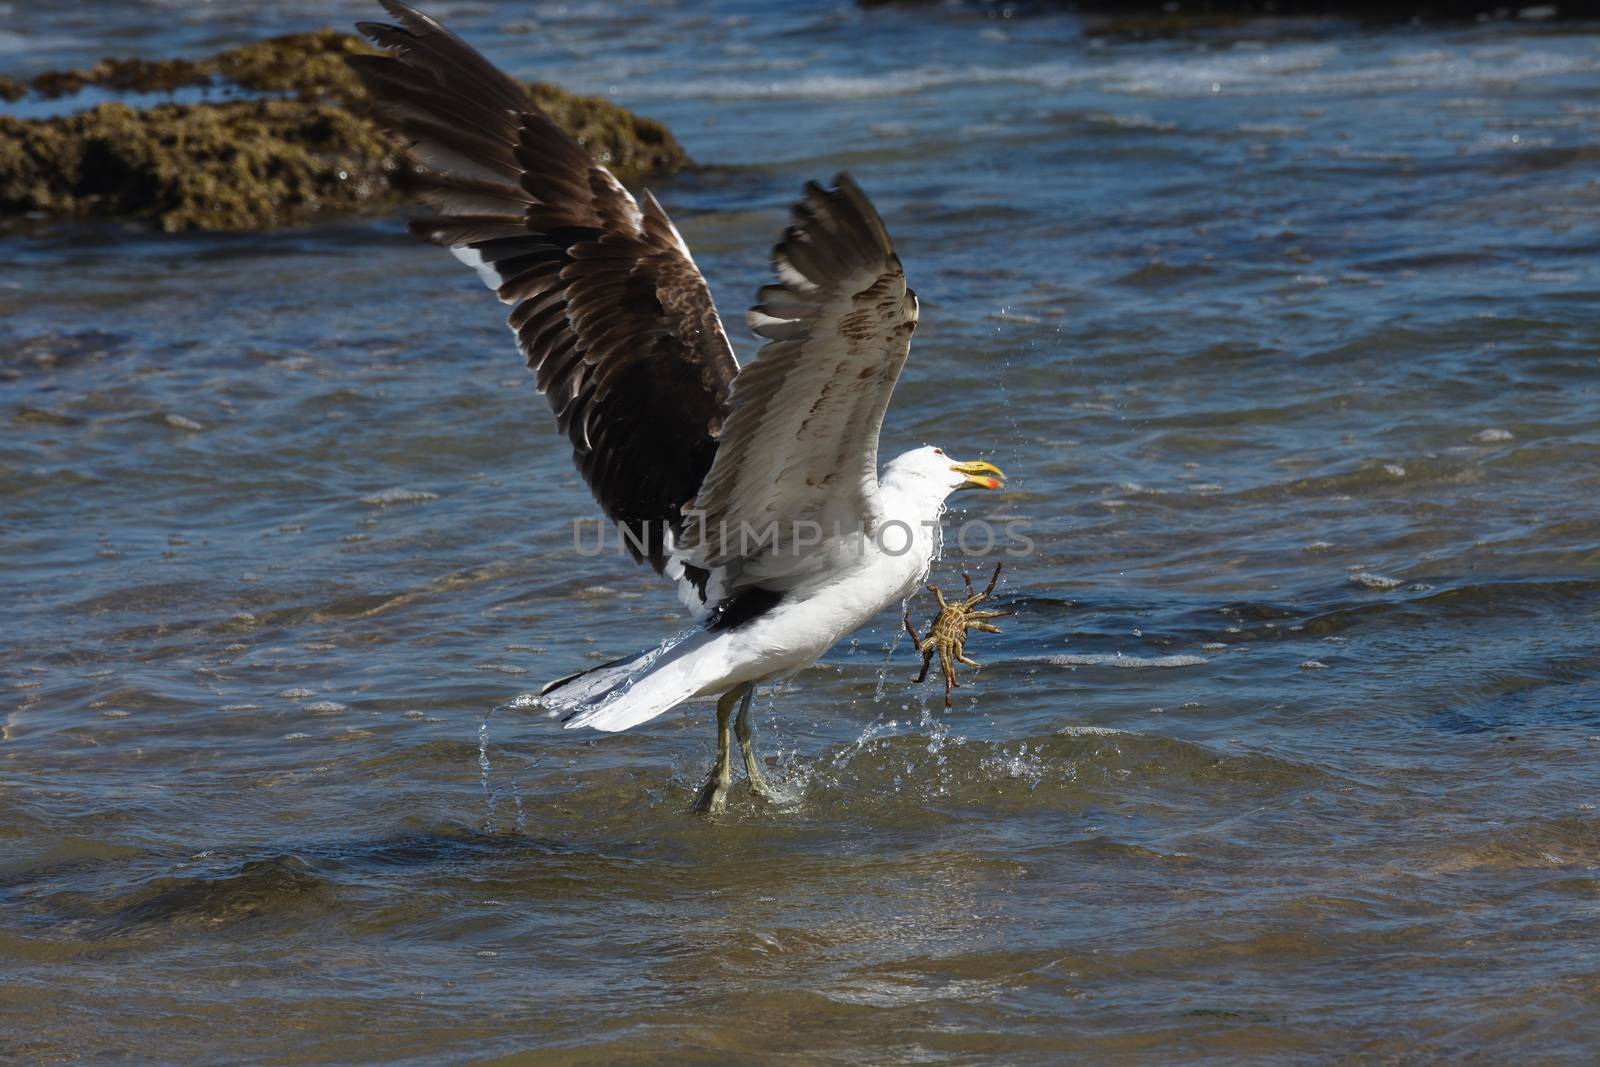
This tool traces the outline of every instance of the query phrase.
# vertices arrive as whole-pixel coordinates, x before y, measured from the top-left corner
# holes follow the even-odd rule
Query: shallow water
[[[765,277],[765,255],[801,182],[848,167],[880,204],[923,303],[922,327],[885,434],[890,453],[928,441],[995,460],[1012,478],[1004,496],[967,502],[967,517],[1026,520],[1036,552],[1008,569],[999,598],[1018,614],[969,648],[986,665],[946,713],[889,615],[759,704],[759,739],[792,803],[769,809],[737,791],[724,818],[684,814],[711,753],[710,706],[696,704],[623,736],[574,735],[518,710],[488,711],[548,678],[656,641],[683,625],[670,591],[621,559],[573,553],[570,520],[593,512],[488,296],[468,271],[381,219],[269,236],[152,237],[106,227],[0,240],[1,525],[5,546],[0,749],[0,1059],[225,1062],[796,1062],[1586,1061],[1600,1035],[1600,820],[1594,811],[1600,743],[1600,275],[1600,26],[1528,22],[1373,27],[1331,22],[1256,23],[1150,42],[1091,35],[1067,15],[990,18],[967,9],[472,3],[438,10],[513,72],[611,95],[669,123],[706,169],[654,185],[692,244],[731,323]],[[11,13],[0,55],[13,75],[118,54],[190,52],[370,14],[365,5],[147,4]]]

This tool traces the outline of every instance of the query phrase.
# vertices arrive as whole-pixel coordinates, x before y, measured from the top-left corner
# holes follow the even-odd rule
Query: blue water
[[[767,807],[737,791],[723,818],[685,814],[713,750],[709,704],[617,736],[578,735],[516,710],[488,711],[549,678],[657,641],[684,625],[669,588],[623,559],[574,554],[571,520],[594,512],[490,298],[471,274],[386,219],[276,234],[178,237],[79,227],[0,239],[0,536],[0,673],[0,1059],[136,1062],[1207,1062],[1587,1062],[1600,1035],[1600,821],[1594,811],[1600,743],[1600,241],[1600,25],[1522,19],[1433,26],[1266,20],[1141,40],[1038,9],[1009,19],[964,6],[443,4],[435,12],[514,73],[608,96],[668,123],[702,167],[652,186],[690,242],[730,325],[766,278],[768,252],[803,181],[848,169],[879,204],[922,303],[922,324],[884,436],[888,455],[926,442],[995,459],[1011,482],[958,517],[1024,521],[1036,551],[1008,568],[998,599],[1017,614],[968,646],[984,665],[946,713],[890,614],[758,704],[758,741],[791,805]],[[13,76],[120,55],[187,54],[372,15],[365,4],[148,4],[12,11],[0,61]]]

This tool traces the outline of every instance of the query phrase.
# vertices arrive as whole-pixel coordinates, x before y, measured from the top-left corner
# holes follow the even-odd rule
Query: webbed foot
[[[713,814],[721,812],[726,806],[727,793],[731,775],[728,767],[725,763],[713,768],[698,793],[691,810],[697,814]]]

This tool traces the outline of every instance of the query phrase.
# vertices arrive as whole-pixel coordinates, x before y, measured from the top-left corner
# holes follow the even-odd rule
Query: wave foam
[[[911,95],[952,86],[1015,84],[1050,90],[1088,87],[1125,95],[1188,98],[1215,95],[1309,95],[1481,89],[1564,75],[1600,72],[1600,55],[1552,50],[1509,50],[1461,49],[1442,54],[1438,50],[1399,52],[1369,57],[1346,53],[1334,45],[1300,45],[1260,52],[1086,61],[1081,58],[1004,67],[979,65],[963,68],[928,65],[877,74],[819,73],[788,78],[717,76],[641,86],[640,93],[661,97],[731,99],[778,97],[801,99],[852,99]]]
[[[1203,665],[1209,662],[1209,658],[1196,655],[1173,655],[1153,657],[1143,657],[1101,653],[1097,654],[1058,655],[1049,657],[1047,661],[1052,666],[1074,667],[1083,666],[1107,666],[1130,669],[1161,668],[1174,668]]]

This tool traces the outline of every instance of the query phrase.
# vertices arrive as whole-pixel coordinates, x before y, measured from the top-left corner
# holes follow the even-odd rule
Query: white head
[[[952,493],[964,489],[998,490],[1004,487],[1002,472],[993,464],[983,461],[962,462],[950,459],[941,448],[925,446],[900,455],[888,464],[883,481],[886,486],[890,485],[916,498],[941,502]]]

